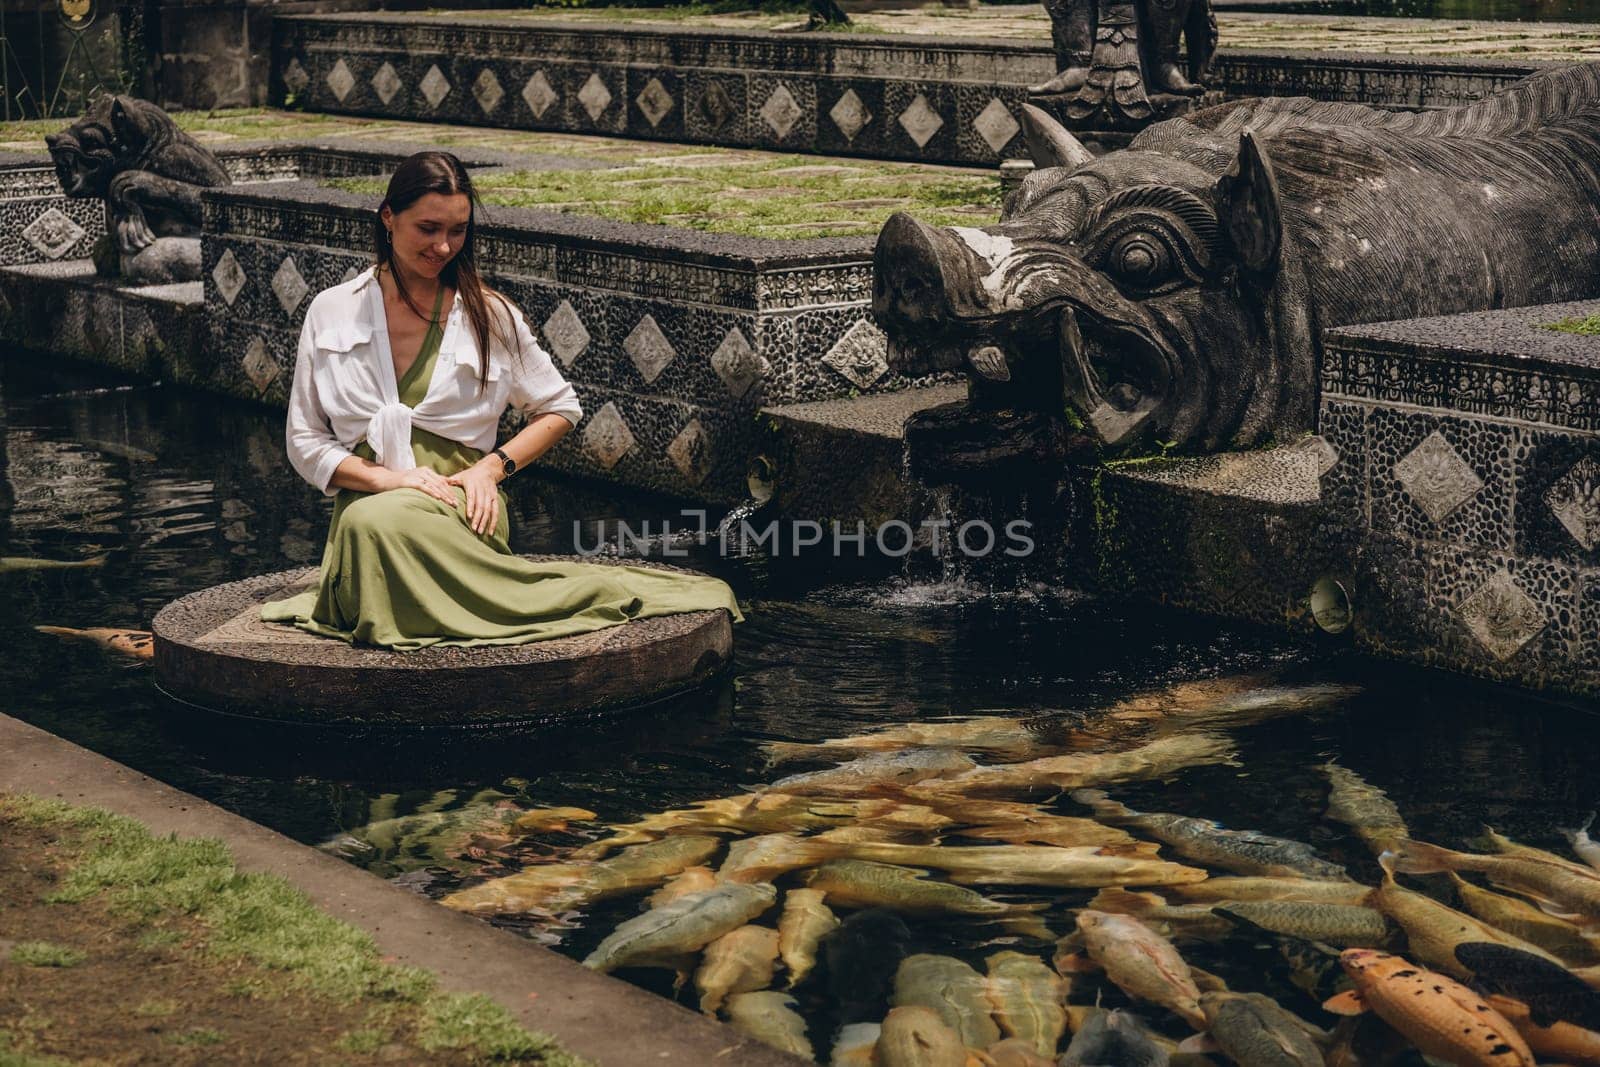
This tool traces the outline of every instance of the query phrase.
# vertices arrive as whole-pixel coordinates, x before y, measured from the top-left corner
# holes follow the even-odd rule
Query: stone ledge
[[[1542,368],[1600,375],[1600,337],[1573,334],[1542,328],[1554,322],[1600,314],[1600,298],[1580,301],[1341,327],[1327,332],[1326,342],[1330,347],[1425,353],[1429,355],[1499,362],[1519,369]]]
[[[704,683],[726,667],[732,655],[732,625],[726,611],[704,611],[639,620],[586,634],[524,644],[476,648],[435,647],[403,652],[358,647],[258,619],[259,604],[307,589],[318,572],[309,568],[228,583],[185,596],[162,609],[154,618],[156,676],[164,687],[180,698],[232,713],[326,725],[416,727],[552,724],[627,705],[658,700]],[[594,560],[599,565],[672,567],[634,561]]]

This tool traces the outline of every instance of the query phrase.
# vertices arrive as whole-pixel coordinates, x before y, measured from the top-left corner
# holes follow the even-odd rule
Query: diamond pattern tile
[[[358,276],[361,272],[358,268],[351,266],[346,269],[341,276],[339,284],[343,284],[352,280]]]
[[[652,77],[635,100],[641,112],[653,128],[658,126],[673,107],[673,98],[657,78]]]
[[[699,108],[711,131],[719,131],[733,118],[737,109],[734,99],[720,80],[710,80],[700,98]]]
[[[583,434],[582,449],[595,462],[605,469],[610,470],[635,446],[635,439],[614,402],[607,401],[592,417]]]
[[[485,67],[480,72],[473,84],[472,91],[474,98],[486,116],[491,114],[503,98],[504,93],[497,77],[491,68]]]
[[[592,73],[577,94],[578,100],[592,121],[598,121],[601,115],[611,103],[613,96],[597,73]]]
[[[271,288],[286,315],[293,317],[299,305],[309,291],[309,287],[295,264],[292,256],[286,256],[271,280]]]
[[[451,91],[452,87],[447,78],[437,64],[432,64],[418,84],[418,88],[430,108],[436,109]]]
[[[83,227],[57,208],[51,207],[42,212],[20,232],[23,239],[42,256],[51,260],[61,259],[86,233]]]
[[[646,384],[653,383],[663,370],[676,356],[675,350],[652,316],[647,312],[623,342],[623,349],[638,370]]]
[[[853,89],[847,89],[830,110],[829,117],[848,141],[853,141],[854,137],[871,121],[873,115]]]
[[[255,337],[247,348],[241,364],[244,373],[254,386],[259,394],[264,394],[280,373],[280,369],[267,351],[263,338]]]
[[[696,486],[702,483],[710,471],[712,464],[709,441],[702,425],[697,418],[691,418],[687,425],[676,435],[667,448],[667,456],[688,484]]]
[[[1021,127],[1009,110],[998,98],[992,98],[972,122],[973,128],[995,153],[999,154],[1019,131]]]
[[[770,126],[780,139],[787,137],[789,133],[802,115],[802,111],[791,92],[784,86],[780,84],[769,96],[759,112],[764,121]]]
[[[284,71],[283,79],[286,86],[292,93],[298,94],[303,92],[310,82],[311,77],[297,57],[291,59]]]
[[[222,297],[227,305],[231,307],[247,281],[247,277],[231,248],[226,248],[222,254],[212,272],[212,276]]]
[[[554,90],[544,72],[540,70],[530,77],[524,87],[521,94],[535,118],[542,118],[545,113],[558,98],[558,94]]]
[[[563,300],[545,321],[542,328],[545,339],[551,351],[562,364],[569,367],[587,348],[591,341],[591,337],[569,300]]]
[[[1586,456],[1552,485],[1545,495],[1545,502],[1568,533],[1586,550],[1592,550],[1600,540],[1600,464]]]
[[[383,104],[388,105],[401,88],[403,84],[392,64],[385,61],[369,82]]]
[[[1434,431],[1394,466],[1394,475],[1412,499],[1436,525],[1441,522],[1482,488],[1484,483],[1471,467],[1438,431]]]
[[[1544,629],[1546,620],[1538,604],[1522,590],[1508,572],[1500,570],[1458,606],[1457,613],[1465,625],[1488,651],[1502,662],[1508,660]]]
[[[755,383],[765,377],[770,371],[769,363],[756,352],[738,327],[732,327],[728,332],[711,357],[711,367],[735,398],[743,397]]]
[[[868,389],[888,371],[886,359],[886,338],[883,332],[866,319],[860,319],[848,330],[823,358],[823,362],[860,389]]]
[[[944,120],[928,102],[925,96],[919,93],[898,117],[899,124],[919,148],[925,147],[928,142],[944,125]]]
[[[338,101],[343,102],[354,87],[355,79],[344,59],[340,57],[326,76],[326,82]]]

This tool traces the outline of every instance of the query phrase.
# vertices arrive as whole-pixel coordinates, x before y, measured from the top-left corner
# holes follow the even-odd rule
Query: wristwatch
[[[492,454],[496,455],[501,459],[502,463],[503,476],[508,479],[517,469],[517,464],[503,449],[496,447],[492,450]]]

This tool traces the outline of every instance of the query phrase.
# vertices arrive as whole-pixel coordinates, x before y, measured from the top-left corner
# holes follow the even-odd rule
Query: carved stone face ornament
[[[1237,282],[1245,243],[1269,271],[1276,265],[1276,241],[1248,231],[1236,242],[1228,228],[1249,230],[1264,221],[1234,218],[1258,195],[1251,182],[1270,186],[1270,174],[1248,140],[1242,172],[1225,185],[1191,164],[1152,154],[1127,154],[1099,159],[1071,153],[1077,163],[1031,176],[997,227],[933,229],[899,213],[880,234],[875,263],[874,315],[892,337],[891,361],[913,374],[960,368],[973,374],[975,402],[986,406],[1076,413],[1099,442],[1115,450],[1172,438],[1226,441],[1231,417],[1241,415],[1250,393],[1207,363],[1208,354],[1223,351],[1251,367],[1271,355],[1240,356],[1242,346],[1264,347],[1258,301],[1251,308]],[[1068,135],[1058,129],[1039,138],[1059,150]]]

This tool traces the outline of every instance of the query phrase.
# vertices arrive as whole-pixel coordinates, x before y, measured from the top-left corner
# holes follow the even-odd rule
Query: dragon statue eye
[[[1169,277],[1173,266],[1171,254],[1165,243],[1152,234],[1137,231],[1121,237],[1111,248],[1106,258],[1106,266],[1118,280],[1139,288],[1150,288],[1159,285]]]

